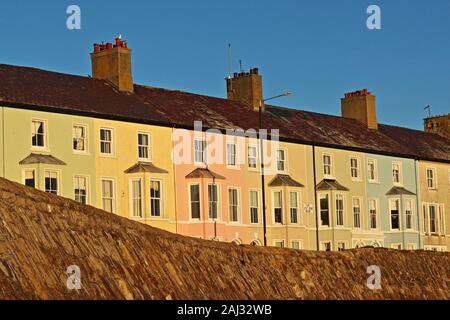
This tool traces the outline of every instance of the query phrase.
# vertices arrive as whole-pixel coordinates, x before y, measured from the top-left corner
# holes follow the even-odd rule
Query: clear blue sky
[[[450,107],[450,0],[399,0],[391,1],[341,0],[292,1],[282,0],[237,1],[231,0],[154,1],[74,0],[35,1],[13,0],[0,3],[0,28],[1,40],[0,63],[30,66],[62,72],[86,75],[90,73],[89,53],[93,42],[112,41],[120,32],[133,50],[134,78],[137,83],[223,97],[226,93],[224,77],[228,74],[227,44],[232,43],[234,72],[239,68],[238,60],[242,58],[244,68],[259,67],[263,77],[264,93],[266,97],[288,90],[294,92],[293,96],[278,100],[276,104],[324,113],[340,114],[340,99],[345,92],[368,87],[378,98],[377,109],[380,122],[422,129],[422,119],[426,113],[423,109],[427,104],[431,105],[433,114],[449,113]],[[366,27],[366,9],[371,4],[380,5],[382,12],[382,30],[369,31]],[[70,31],[66,28],[66,7],[71,4],[80,5],[82,12],[82,29]]]

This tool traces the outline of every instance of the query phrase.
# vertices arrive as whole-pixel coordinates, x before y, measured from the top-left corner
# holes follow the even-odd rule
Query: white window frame
[[[391,171],[393,185],[398,186],[402,186],[403,184],[403,177],[402,162],[398,161],[394,161],[392,162]],[[397,165],[398,167],[398,181],[397,183],[394,179],[394,166]]]
[[[432,167],[427,167],[426,170],[426,181],[427,189],[430,190],[436,190],[437,188],[437,172],[436,168]],[[429,170],[432,174],[432,178],[430,179],[428,175]],[[429,183],[431,180],[432,186],[429,185]]]
[[[98,135],[99,141],[99,150],[100,156],[105,157],[114,157],[115,155],[115,129],[111,127],[100,127],[99,130],[99,137]],[[111,141],[103,140],[101,138],[101,134],[102,130],[110,131],[111,133]],[[102,152],[102,143],[110,143],[110,151],[112,152],[108,153]]]
[[[285,240],[279,239],[274,239],[273,242],[273,246],[276,247],[281,248],[285,248]],[[277,246],[277,244],[281,244],[281,246]]]
[[[150,132],[138,131],[137,134],[137,156],[139,161],[146,162],[151,162],[152,160],[152,137]],[[140,135],[147,136],[148,141],[148,145],[146,146],[139,143],[139,137]],[[147,157],[141,157],[140,154],[140,148],[147,148]]]
[[[249,218],[250,224],[255,225],[256,225],[260,223],[260,210],[261,206],[260,195],[260,191],[257,189],[249,189]],[[257,203],[257,207],[253,206],[252,203],[251,194],[252,192],[256,192],[256,194],[257,200],[256,198]],[[253,209],[256,208],[257,210],[257,222],[252,222],[252,213],[251,209]]]
[[[401,205],[400,198],[392,198],[388,199],[388,207],[389,213],[388,211],[389,222],[389,226],[391,231],[398,231],[402,230],[401,211],[402,210]],[[397,203],[398,205],[397,212],[398,210],[398,228],[393,228],[392,223],[392,215],[393,203]]]
[[[31,121],[30,128],[31,126],[31,131],[30,138],[31,136],[31,141],[30,145],[32,150],[44,151],[48,151],[49,150],[49,146],[48,142],[49,138],[48,120],[44,119],[36,118],[32,118]],[[32,141],[34,130],[34,125],[33,127],[34,122],[41,122],[43,125],[43,132],[44,130],[43,137],[43,146],[34,146]]]
[[[88,175],[76,174],[73,176],[73,180],[74,184],[73,186],[74,198],[76,202],[76,198],[75,187],[76,187],[75,183],[75,179],[81,179],[79,178],[85,179],[86,187],[86,196],[85,194],[86,200],[86,205],[89,205],[90,203],[90,178]]]
[[[439,204],[438,206],[438,210],[439,228],[439,234],[442,236],[446,235],[446,226],[445,221],[446,217],[445,212],[445,205],[443,204]]]
[[[159,219],[164,218],[164,184],[163,180],[159,179],[155,179],[153,178],[149,180],[149,187],[148,191],[149,199],[149,218],[154,219]],[[154,215],[152,215],[152,200],[157,198],[151,196],[151,186],[152,182],[158,182],[160,190],[159,205],[160,216]]]
[[[350,177],[352,181],[360,181],[362,180],[361,169],[361,163],[360,158],[353,156],[351,157],[350,158]],[[352,165],[352,161],[355,160],[356,162],[356,167],[355,169]],[[356,177],[353,177],[353,170],[356,170]]]
[[[334,177],[334,158],[333,154],[329,153],[323,153],[322,156],[322,169],[324,178],[329,178],[333,179]],[[330,163],[329,164],[325,164],[325,157],[329,157],[330,161]],[[329,166],[329,173],[326,173],[325,167]]]
[[[342,241],[338,240],[336,243],[336,250],[338,251],[345,251],[350,249],[349,246],[348,241]],[[340,249],[339,247],[341,243],[342,244],[344,245],[344,248],[341,250]]]
[[[331,251],[329,252],[333,251],[333,249],[332,242],[330,241],[322,241],[320,242],[320,246],[321,250],[319,251]],[[329,248],[329,250],[325,250],[327,249],[328,246]]]
[[[238,147],[237,143],[229,141],[227,142],[226,143],[226,166],[229,168],[235,168],[239,167],[238,164]],[[232,146],[234,150],[234,157],[230,159],[229,158],[230,155],[232,155],[232,153],[230,153],[229,146]],[[230,163],[229,159],[230,160],[235,163]]]
[[[322,193],[318,195],[318,201],[319,215],[320,227],[328,228],[331,227],[331,216],[330,199],[330,195],[327,193]],[[327,199],[328,207],[328,224],[323,224],[322,221],[322,213],[321,200],[326,198]]]
[[[46,185],[45,181],[47,173],[56,173],[57,185],[56,195],[60,195],[62,194],[61,187],[61,180],[62,182],[61,176],[61,172],[60,170],[48,169],[44,169],[44,191],[47,192],[46,189]]]
[[[438,212],[438,204],[433,203],[429,203],[427,208],[428,216],[429,234],[432,235],[438,235],[439,233],[440,225],[439,227]],[[431,230],[432,223],[430,222],[432,221],[431,216],[431,208],[434,208],[434,231]]]
[[[101,203],[101,208],[105,211],[107,210],[104,206],[104,199],[107,199],[103,196],[104,194],[103,185],[103,181],[108,181],[112,182],[111,187],[112,185],[112,198],[110,198],[112,207],[112,211],[111,213],[115,214],[117,209],[117,204],[116,185],[116,178],[112,177],[101,177],[100,180],[100,189]]]
[[[249,144],[247,147],[247,166],[249,170],[255,171],[259,171],[258,164],[258,149],[257,145],[253,144]],[[250,158],[254,159],[255,167],[251,167],[250,164]],[[255,150],[255,154],[254,156],[250,156],[250,148],[254,149]]]
[[[89,140],[88,129],[88,125],[80,123],[73,123],[72,126],[72,152],[75,154],[81,154],[85,155],[89,153]],[[77,137],[75,135],[75,128],[78,127],[85,129],[84,130],[84,141],[83,139],[84,146],[84,150],[80,150],[74,149],[74,142]]]
[[[130,217],[133,219],[143,219],[145,218],[144,213],[144,204],[143,197],[144,199],[143,190],[143,182],[142,178],[131,178],[129,181],[129,190],[130,212]],[[134,210],[134,208],[135,200],[139,200],[140,208],[140,215],[135,215]],[[133,194],[134,188],[134,183],[138,182],[136,183],[139,183],[140,190],[140,194],[138,198],[137,196]]]
[[[278,148],[276,151],[276,171],[280,173],[287,173],[288,171],[287,151],[285,148]],[[280,170],[278,166],[278,164],[280,161],[283,165],[283,170]],[[282,152],[284,158],[280,160],[279,157],[279,152]]]
[[[207,157],[207,150],[206,152],[207,146],[207,140],[203,138],[196,138],[193,140],[194,160],[194,164],[198,166],[205,166],[207,162],[206,155]],[[201,147],[202,145],[203,150],[201,150],[197,151],[200,152],[202,151],[202,161],[198,161],[197,158],[197,152],[196,145],[197,147],[197,142],[200,142]]]
[[[207,195],[208,205],[208,219],[212,221],[216,221],[220,220],[221,214],[221,206],[220,199],[221,191],[220,193],[221,187],[221,185],[217,183],[208,183],[207,185],[208,191]],[[212,218],[210,215],[210,203],[212,202],[209,196],[209,188],[210,186],[214,186],[216,187],[217,195],[216,203],[217,211],[217,216],[216,218]]]
[[[297,250],[303,250],[303,241],[300,239],[292,239],[291,242],[291,248]],[[294,243],[297,243],[298,244],[298,248],[294,248]]]
[[[202,217],[202,187],[200,183],[189,183],[188,186],[188,200],[189,216],[189,220],[192,221],[201,221]],[[198,186],[199,194],[199,198],[198,202],[199,206],[199,217],[197,218],[193,218],[192,215],[192,202],[191,187],[193,186]]]
[[[352,197],[352,216],[353,220],[352,227],[354,229],[362,229],[363,227],[363,214],[362,201],[361,197]],[[357,215],[355,209],[358,208],[359,210],[358,216],[359,222],[359,226],[356,226],[355,224],[356,220],[355,219]],[[357,208],[355,205],[355,200],[357,200],[358,204]]]
[[[403,250],[403,246],[402,243],[391,243],[390,248],[392,249],[399,250]]]
[[[373,158],[368,158],[367,163],[367,179],[369,183],[378,183],[378,166],[377,159]],[[370,173],[369,166],[372,162],[373,166],[374,179],[371,179],[371,175]]]
[[[283,203],[284,199],[283,192],[280,188],[279,190],[273,190],[272,193],[272,218],[273,224],[278,225],[282,225],[284,221],[284,207]],[[282,196],[281,197],[280,203],[281,207],[275,207],[275,194],[278,193]],[[276,222],[276,209],[281,209],[281,222]]]
[[[377,230],[381,227],[378,225],[380,224],[379,217],[379,200],[376,198],[370,198],[368,199],[368,203],[369,223],[369,229],[372,230]],[[375,217],[375,228],[373,228],[372,223],[372,208],[371,204],[374,203]]]
[[[338,193],[335,196],[335,210],[336,218],[335,223],[336,227],[344,227],[345,225],[345,198],[344,194]],[[339,196],[342,200],[342,207],[341,212],[342,210],[342,214],[341,221],[342,219],[342,224],[338,224],[339,217],[338,212],[338,205],[337,207],[338,201],[337,203]]]
[[[300,211],[301,205],[300,196],[300,192],[295,190],[290,190],[288,191],[289,197],[289,223],[292,224],[297,225],[301,224],[301,209]],[[296,207],[292,207],[291,198],[291,194],[296,194]],[[297,222],[292,222],[292,209],[296,209]]]
[[[241,194],[240,190],[241,191],[239,187],[229,186],[228,189],[228,219],[230,223],[240,223],[242,215],[241,214],[241,198],[240,200]],[[231,190],[235,190],[236,192],[236,201],[237,199],[236,210],[237,218],[236,220],[232,220],[231,209],[231,203],[230,192]]]
[[[406,198],[404,202],[405,223],[405,229],[410,231],[415,229],[414,226],[415,218],[414,220],[415,215],[414,206],[414,200],[411,198]],[[410,211],[411,225],[412,226],[408,227],[408,212],[407,214],[408,207],[408,203],[410,207]]]
[[[33,188],[37,189],[39,185],[37,178],[37,170],[34,168],[24,168],[22,171],[22,179],[23,185],[26,185],[26,178],[27,172],[31,172],[33,173],[34,181],[34,186]]]

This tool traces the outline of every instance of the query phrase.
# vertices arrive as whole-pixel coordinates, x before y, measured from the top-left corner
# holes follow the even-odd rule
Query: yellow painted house
[[[257,68],[226,78],[227,99],[133,84],[131,50],[123,40],[117,38],[115,44],[95,44],[91,54],[92,78],[0,64],[0,165],[2,177],[103,209],[115,214],[173,232],[206,239],[256,245],[264,245],[313,250],[342,250],[363,246],[411,249],[450,250],[450,139],[437,134],[377,123],[375,95],[365,90],[348,93],[341,100],[341,117],[268,105],[262,91],[262,78]],[[212,128],[221,144],[214,158],[210,152],[213,144],[206,136]],[[179,134],[188,138],[180,151]],[[178,161],[182,154],[188,162]]]
[[[171,160],[171,153],[166,151],[172,149],[171,134],[171,128],[129,123],[130,122],[96,119],[94,121],[96,155],[96,205],[106,211],[118,214],[128,218],[176,233],[176,206],[174,176],[174,167]]]

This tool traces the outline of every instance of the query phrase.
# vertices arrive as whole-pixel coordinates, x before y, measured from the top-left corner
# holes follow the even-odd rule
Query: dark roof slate
[[[32,68],[0,64],[0,103],[7,106],[81,115],[159,125],[192,128],[195,121],[202,120],[204,128],[231,129],[258,129],[258,114],[244,104],[225,99],[172,90],[136,85],[134,93],[126,93],[118,91],[108,82],[87,77],[58,73]],[[267,105],[263,120],[263,128],[279,129],[281,140],[295,142],[401,156],[413,158],[419,158],[450,162],[450,142],[444,138],[414,130],[383,125],[377,130],[368,129],[365,125],[353,119]]]
[[[207,168],[196,168],[185,177],[185,178],[190,179],[200,178],[217,179],[223,180],[226,178],[225,177],[212,171]]]
[[[404,188],[405,187],[394,186],[385,194],[389,196],[392,195],[414,195],[416,194],[412,192]]]
[[[292,187],[304,187],[304,185],[297,181],[292,178],[288,175],[278,174],[268,183],[269,187],[289,186]]]
[[[137,173],[141,172],[158,173],[168,173],[168,171],[161,168],[157,167],[152,163],[148,162],[138,162],[131,167],[124,171],[127,174]]]
[[[66,165],[66,163],[59,159],[51,155],[32,153],[18,163],[21,165],[38,164],[43,164],[62,165]]]
[[[318,191],[336,190],[339,191],[348,191],[350,190],[346,187],[340,184],[337,180],[331,179],[325,179],[323,180],[317,184],[317,187],[316,187]]]

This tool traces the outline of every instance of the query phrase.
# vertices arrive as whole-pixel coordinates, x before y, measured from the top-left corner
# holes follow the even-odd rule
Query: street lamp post
[[[262,196],[263,216],[262,214],[263,222],[264,244],[264,246],[267,246],[267,231],[266,212],[265,189],[265,181],[264,162],[264,158],[263,139],[261,139],[262,121],[262,104],[267,101],[282,97],[288,96],[292,94],[291,92],[287,92],[265,99],[261,99],[259,103],[259,131],[258,136],[260,143],[260,164],[261,174],[262,192]]]

